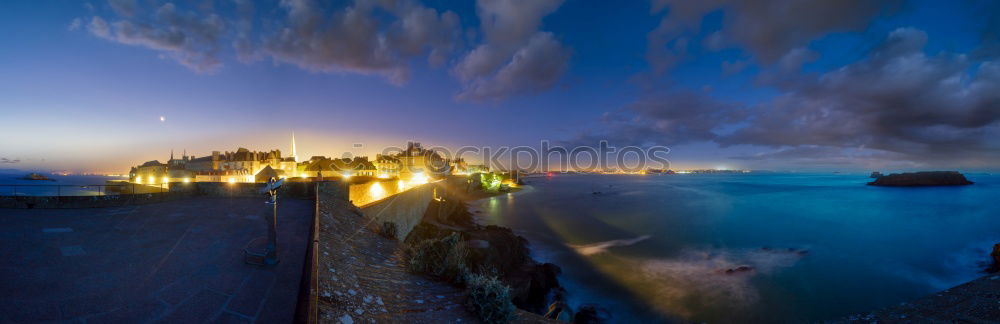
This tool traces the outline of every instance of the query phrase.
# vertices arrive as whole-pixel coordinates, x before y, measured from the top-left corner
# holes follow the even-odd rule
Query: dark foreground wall
[[[200,197],[259,197],[263,199],[265,195],[259,192],[266,185],[262,183],[231,183],[209,182],[198,182],[194,183],[172,183],[168,192],[158,193],[128,194],[97,196],[0,196],[0,208],[19,208],[23,209],[38,208],[93,208],[143,204],[166,201],[179,198]],[[279,197],[307,199],[314,199],[317,182],[287,182],[279,190]],[[347,185],[338,181],[318,182],[325,194],[340,197],[347,200],[348,194]]]

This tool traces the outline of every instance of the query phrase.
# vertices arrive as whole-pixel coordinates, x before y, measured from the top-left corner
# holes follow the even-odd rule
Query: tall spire
[[[170,159],[171,161],[174,160],[174,156],[173,149],[171,149],[170,155]]]
[[[296,150],[296,146],[294,132],[292,132],[291,151],[291,156],[293,159],[293,161],[298,162]]]

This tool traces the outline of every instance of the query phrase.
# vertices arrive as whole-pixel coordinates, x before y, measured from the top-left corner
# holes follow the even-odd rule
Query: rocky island
[[[927,186],[946,186],[969,185],[974,183],[968,180],[964,175],[956,171],[930,171],[928,172],[896,173],[879,177],[875,181],[867,183],[868,185],[879,186],[900,186],[904,187]]]
[[[52,181],[52,180],[44,175],[37,173],[31,173],[21,178],[23,180],[31,180],[48,181]]]

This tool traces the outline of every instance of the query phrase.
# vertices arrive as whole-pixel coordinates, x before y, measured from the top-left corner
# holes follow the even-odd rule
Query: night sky
[[[778,0],[774,1],[589,1],[571,0],[387,1],[111,0],[93,1],[3,1],[0,5],[0,126],[0,168],[118,171],[151,159],[166,160],[171,149],[199,156],[239,147],[289,150],[291,132],[297,134],[299,157],[373,154],[386,145],[401,145],[409,140],[450,147],[537,145],[544,139],[557,144],[594,146],[604,138],[614,145],[668,145],[673,168],[725,167],[782,170],[952,169],[995,170],[1000,163],[1000,5],[995,1]]]

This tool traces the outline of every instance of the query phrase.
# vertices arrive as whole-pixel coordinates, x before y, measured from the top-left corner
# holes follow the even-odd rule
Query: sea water
[[[954,187],[895,188],[864,185],[871,180],[864,174],[751,173],[747,174],[698,174],[643,176],[557,174],[551,177],[533,178],[523,191],[477,201],[477,215],[483,223],[508,226],[531,241],[537,259],[562,266],[561,282],[568,287],[571,307],[593,304],[609,311],[612,322],[657,321],[758,322],[808,322],[835,319],[905,302],[980,277],[993,244],[1000,243],[1000,175],[966,174],[975,185]]]
[[[106,190],[106,180],[128,180],[127,177],[93,176],[89,175],[68,175],[66,176],[45,174],[51,180],[23,180],[24,174],[0,174],[0,196],[20,195],[23,196],[83,196],[102,195]]]

